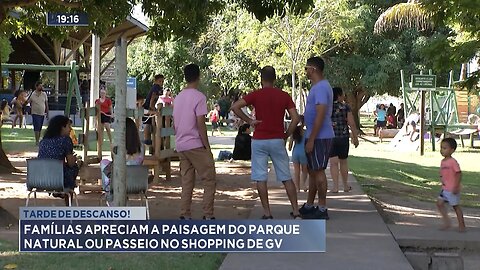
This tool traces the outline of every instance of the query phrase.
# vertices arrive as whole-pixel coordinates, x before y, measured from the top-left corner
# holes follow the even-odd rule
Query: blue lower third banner
[[[24,252],[325,252],[326,246],[326,232],[324,220],[242,220],[238,221],[224,220],[190,221],[180,220],[176,221],[144,220],[74,220],[70,221],[58,220],[53,221],[43,220],[20,220],[20,234],[19,251]]]

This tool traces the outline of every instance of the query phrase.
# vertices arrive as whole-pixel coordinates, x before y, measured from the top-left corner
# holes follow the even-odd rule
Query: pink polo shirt
[[[176,149],[178,152],[187,151],[193,149],[199,148],[204,146],[200,137],[197,125],[197,116],[203,116],[208,113],[205,95],[196,89],[184,89],[177,95],[173,108],[173,113],[176,143]]]
[[[441,161],[441,165],[440,172],[442,184],[442,189],[451,192],[455,189],[457,184],[455,178],[456,173],[461,172],[458,162],[453,158],[447,158],[449,159],[444,159]]]

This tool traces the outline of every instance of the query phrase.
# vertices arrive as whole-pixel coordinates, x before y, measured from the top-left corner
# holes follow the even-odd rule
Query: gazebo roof
[[[101,48],[107,48],[113,45],[116,39],[123,34],[127,40],[138,37],[144,35],[148,31],[148,27],[136,19],[130,16],[128,16],[124,22],[119,25],[114,27],[110,30],[106,36],[101,38]],[[88,30],[82,30],[76,32],[72,32],[69,37],[62,45],[62,47],[70,49],[72,48],[71,41],[70,43],[68,39],[75,41],[81,41],[90,34]],[[91,35],[82,43],[91,46]]]

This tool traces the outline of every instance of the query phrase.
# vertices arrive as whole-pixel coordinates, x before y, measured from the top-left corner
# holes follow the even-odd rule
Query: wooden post
[[[89,119],[89,110],[90,108],[88,104],[87,105],[86,109],[85,107],[84,115],[84,119],[82,119],[82,125],[84,125],[84,132],[83,139],[84,161],[87,162],[88,152],[89,133],[89,129],[90,127],[88,119]]]
[[[430,122],[430,138],[432,146],[432,151],[435,152],[435,139],[436,123],[436,119],[434,119],[434,99],[436,100],[437,98],[433,96],[435,96],[437,92],[437,89],[431,89],[433,90],[429,92],[430,98],[430,104],[429,108],[430,108],[429,114]],[[429,71],[429,75],[433,75],[431,68]]]
[[[166,160],[165,164],[164,169],[166,176],[166,180],[169,181],[171,180],[171,157],[169,156]],[[167,128],[171,128],[171,123],[172,125],[171,119],[172,121],[171,115],[167,115],[166,117],[165,115],[165,127]],[[171,136],[167,136],[165,140],[165,149],[171,149]]]
[[[91,38],[92,38],[91,54],[91,63],[90,92],[89,107],[93,108],[96,106],[95,101],[99,98],[100,76],[100,39],[98,35],[93,34]],[[96,123],[97,119],[94,117],[89,117],[86,119],[92,123]],[[97,135],[97,140],[99,137]]]
[[[426,96],[425,98],[426,93],[425,91],[421,91],[421,101],[420,116],[421,120],[420,125],[420,155],[423,156],[424,154],[424,143],[425,125],[426,127],[425,118],[425,102]]]
[[[96,34],[92,35],[92,43],[91,66],[91,76],[90,103],[90,107],[94,107],[95,105],[95,100],[99,98],[100,76],[100,39]]]
[[[114,120],[115,128],[113,144],[116,149],[116,153],[114,153],[114,165],[113,178],[114,202],[116,206],[126,206],[126,184],[126,134],[125,130],[126,126],[126,112],[127,68],[127,46],[125,38],[122,36],[116,40],[115,56],[116,60],[115,71],[116,75],[115,86],[115,92],[116,102],[114,112]]]
[[[154,147],[155,151],[156,163],[154,169],[154,183],[159,183],[159,175],[162,167],[161,165],[163,161],[161,158],[161,154],[162,146],[163,139],[161,135],[162,123],[162,110],[163,106],[160,102],[156,110],[156,115],[154,120],[152,120],[152,131],[152,133],[155,127]]]
[[[94,118],[97,124],[97,157],[99,161],[101,161],[103,156],[102,151],[103,153],[103,141],[104,139],[103,134],[104,130],[104,126],[101,122],[101,116],[100,105],[96,104],[98,105],[95,105],[95,113],[96,117]]]

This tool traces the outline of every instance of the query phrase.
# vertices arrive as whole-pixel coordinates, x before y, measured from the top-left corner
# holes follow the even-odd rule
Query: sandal
[[[334,193],[338,193],[340,191],[336,190],[332,190],[329,192]]]
[[[67,196],[63,193],[55,192],[56,193],[52,193],[52,196],[56,198],[61,198],[63,199]]]
[[[344,192],[350,192],[352,190],[352,186],[350,186],[346,189],[344,189]]]
[[[273,216],[272,215],[268,216],[264,215],[260,218],[263,219],[273,219]]]
[[[295,220],[299,219],[303,219],[302,218],[300,214],[296,215],[293,215],[293,219]]]

